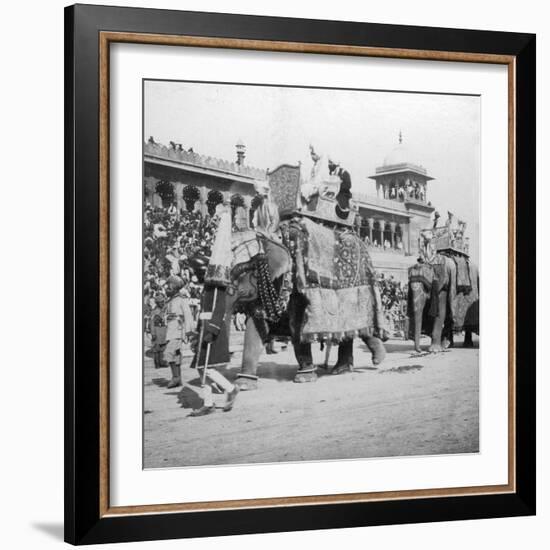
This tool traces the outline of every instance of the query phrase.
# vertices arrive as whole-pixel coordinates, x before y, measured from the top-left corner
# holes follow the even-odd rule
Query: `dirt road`
[[[374,367],[363,343],[356,343],[354,352],[356,372],[339,376],[321,375],[316,383],[296,384],[292,382],[297,365],[291,347],[274,355],[265,355],[261,358],[259,390],[239,393],[234,410],[197,418],[188,416],[192,409],[201,406],[199,382],[195,370],[188,368],[189,360],[183,362],[184,388],[166,389],[170,369],[154,370],[151,358],[145,358],[144,427],[145,446],[144,467],[149,468],[350,458],[478,452],[478,349],[462,349],[460,339],[457,347],[444,353],[414,356],[412,343],[393,339],[387,343],[388,356],[382,365]],[[229,379],[236,377],[241,361],[241,347],[239,343],[225,372]],[[323,363],[324,355],[314,344],[314,358],[317,364]],[[223,396],[219,395],[219,406],[223,405]],[[332,364],[337,352],[332,349]]]

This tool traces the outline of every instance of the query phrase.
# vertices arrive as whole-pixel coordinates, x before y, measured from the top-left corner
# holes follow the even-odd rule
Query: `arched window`
[[[174,187],[172,183],[165,181],[159,181],[156,185],[155,190],[157,194],[161,197],[163,207],[167,208],[174,202],[175,198]]]
[[[183,189],[182,193],[182,197],[184,201],[186,210],[192,212],[194,209],[196,201],[200,199],[200,194],[199,190],[196,186],[192,185],[188,185]]]
[[[217,204],[223,204],[223,195],[220,191],[216,190],[211,190],[207,196],[207,207],[209,215],[214,216],[216,209]]]
[[[395,234],[396,243],[395,241],[395,247],[399,250],[404,251],[403,235],[403,231],[401,225],[397,223],[396,227]]]
[[[391,227],[389,222],[386,222],[384,226],[383,237],[383,243],[384,248],[392,248],[392,240]]]
[[[235,210],[239,207],[243,207],[245,206],[245,202],[243,197],[239,194],[234,194],[231,198],[230,202],[232,215],[233,218],[235,214]]]
[[[381,224],[379,220],[375,220],[373,224],[373,243],[371,244],[375,245],[382,246],[384,242],[380,242],[381,240]]]

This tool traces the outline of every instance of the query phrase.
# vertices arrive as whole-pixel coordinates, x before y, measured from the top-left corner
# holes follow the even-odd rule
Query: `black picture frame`
[[[84,5],[76,5],[65,8],[65,445],[65,541],[74,544],[84,544],[256,533],[531,515],[535,514],[536,431],[535,414],[535,282],[535,140],[536,132],[535,93],[536,36],[528,34],[283,18]],[[514,419],[515,431],[515,491],[505,494],[452,496],[329,504],[279,506],[225,510],[115,515],[101,514],[100,491],[100,282],[100,85],[100,35],[102,31],[207,37],[429,51],[460,52],[513,56],[515,71],[515,241],[516,245],[514,294],[516,355]]]

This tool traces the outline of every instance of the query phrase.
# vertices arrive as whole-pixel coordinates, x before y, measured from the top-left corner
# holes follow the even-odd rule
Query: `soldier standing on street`
[[[166,291],[169,298],[166,307],[166,346],[164,351],[165,359],[168,363],[171,369],[172,377],[166,388],[174,388],[182,385],[181,378],[181,350],[182,344],[193,332],[193,318],[189,304],[189,299],[179,294],[185,284],[179,276],[172,275],[168,278]]]
[[[155,303],[155,307],[151,314],[149,322],[149,329],[151,336],[151,347],[153,355],[155,370],[166,366],[166,364],[163,357],[166,344],[166,317],[165,296],[161,293],[157,293],[154,299]]]

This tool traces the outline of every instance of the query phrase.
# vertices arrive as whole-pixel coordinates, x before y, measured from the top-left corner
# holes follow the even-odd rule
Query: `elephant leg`
[[[338,348],[338,355],[337,362],[334,368],[332,369],[331,374],[342,374],[346,372],[353,372],[353,339],[349,339],[343,341],[339,343]]]
[[[378,337],[369,336],[362,339],[370,351],[371,353],[373,365],[377,365],[382,363],[385,358],[386,354],[385,347],[383,343]]]
[[[471,348],[473,347],[472,330],[470,329],[466,329],[465,332],[463,347],[467,348]]]
[[[315,367],[313,363],[311,348],[311,344],[300,342],[300,330],[305,308],[305,304],[302,298],[294,294],[290,299],[289,310],[290,325],[291,335],[291,339],[298,364],[298,370],[294,379],[295,383],[313,382],[317,380],[317,376]]]
[[[447,295],[447,291],[440,291],[438,298],[438,316],[434,320],[434,324],[432,334],[432,340],[431,345],[429,350],[432,352],[439,352],[443,350],[441,341],[443,328],[446,315]]]
[[[246,322],[244,339],[243,354],[241,370],[235,381],[235,385],[242,391],[253,390],[257,389],[257,382],[258,380],[257,371],[259,359],[264,350],[264,345],[254,323],[253,319],[249,317]]]
[[[316,370],[313,364],[311,349],[311,344],[307,343],[303,343],[299,341],[299,335],[293,337],[293,343],[295,355],[298,363],[298,370],[293,381],[296,383],[300,383],[313,382],[317,380]]]
[[[420,344],[424,307],[429,307],[429,303],[427,303],[427,295],[423,287],[422,283],[414,282],[410,284],[409,292],[412,294],[412,311],[409,311],[409,320],[412,325],[412,330],[409,328],[409,335],[414,341],[414,348],[417,353],[421,353],[422,351]]]
[[[414,348],[417,353],[422,353],[422,348],[420,347],[420,343],[422,324],[423,309],[418,308],[414,313]]]

